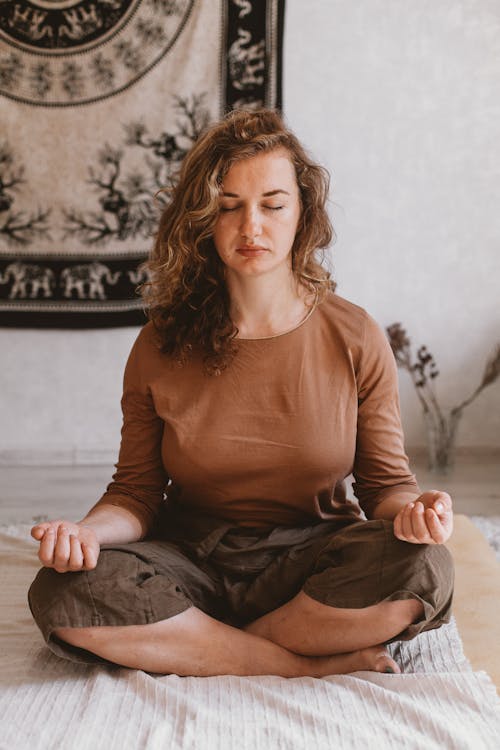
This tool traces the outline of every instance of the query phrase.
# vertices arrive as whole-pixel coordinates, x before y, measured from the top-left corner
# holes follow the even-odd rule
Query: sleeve
[[[93,508],[102,505],[111,505],[123,507],[139,518],[145,531],[150,529],[158,512],[168,480],[161,457],[161,445],[164,423],[156,412],[151,392],[144,375],[145,365],[148,354],[148,343],[143,329],[136,340],[129,355],[125,368],[121,404],[123,418],[119,456],[111,482],[103,495]]]
[[[371,317],[366,314],[364,334],[357,374],[358,394],[358,408],[356,449],[353,472],[354,478],[353,491],[368,519],[372,517],[375,506],[390,496],[403,492],[410,492],[417,496],[421,494],[414,475],[410,471],[408,459],[404,449],[404,438],[401,424],[397,368],[393,353],[383,331]]]

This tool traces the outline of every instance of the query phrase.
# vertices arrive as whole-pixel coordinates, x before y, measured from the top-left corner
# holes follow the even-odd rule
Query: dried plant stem
[[[497,345],[485,368],[481,382],[470,396],[445,413],[440,406],[433,387],[433,381],[439,373],[433,357],[425,346],[421,346],[414,361],[411,351],[411,342],[400,323],[396,323],[386,328],[397,365],[409,373],[422,407],[428,430],[430,467],[439,471],[447,471],[452,464],[457,429],[464,409],[475,399],[484,388],[497,380],[500,376],[500,344]]]
[[[483,389],[484,387],[483,385],[479,385],[471,395],[457,406],[452,409],[451,413],[461,413],[465,407],[469,405],[477,396]]]
[[[408,351],[403,358],[398,360],[398,364],[408,371],[412,379],[413,384],[418,397],[421,403],[424,413],[430,411],[429,406],[421,392],[421,389],[417,385],[417,377],[415,371],[413,370],[410,355]]]

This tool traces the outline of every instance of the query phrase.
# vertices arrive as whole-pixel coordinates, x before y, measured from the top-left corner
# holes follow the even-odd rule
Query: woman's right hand
[[[31,536],[40,543],[38,556],[43,566],[54,568],[58,573],[90,570],[96,567],[100,550],[100,546],[95,532],[92,528],[64,520],[40,523],[32,527]]]

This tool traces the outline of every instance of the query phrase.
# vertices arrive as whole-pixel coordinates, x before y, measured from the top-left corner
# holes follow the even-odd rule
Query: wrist
[[[118,506],[102,504],[93,508],[82,520],[78,522],[78,527],[89,529],[94,533],[99,544],[110,543],[129,543],[138,541],[144,537],[144,530],[140,520],[128,510]]]
[[[377,520],[381,519],[388,520],[393,520],[403,508],[411,502],[415,502],[419,498],[419,493],[407,492],[401,492],[389,496],[376,505],[372,513],[372,519]]]
[[[97,524],[90,519],[85,518],[77,523],[77,526],[84,531],[91,532],[94,536],[96,540],[99,545],[105,542],[103,534],[102,524],[97,523]]]

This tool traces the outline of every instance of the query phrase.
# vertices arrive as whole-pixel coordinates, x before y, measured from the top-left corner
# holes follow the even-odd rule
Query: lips
[[[246,245],[244,246],[238,247],[236,251],[240,254],[246,257],[256,257],[268,251],[267,249],[261,246],[251,245]]]

